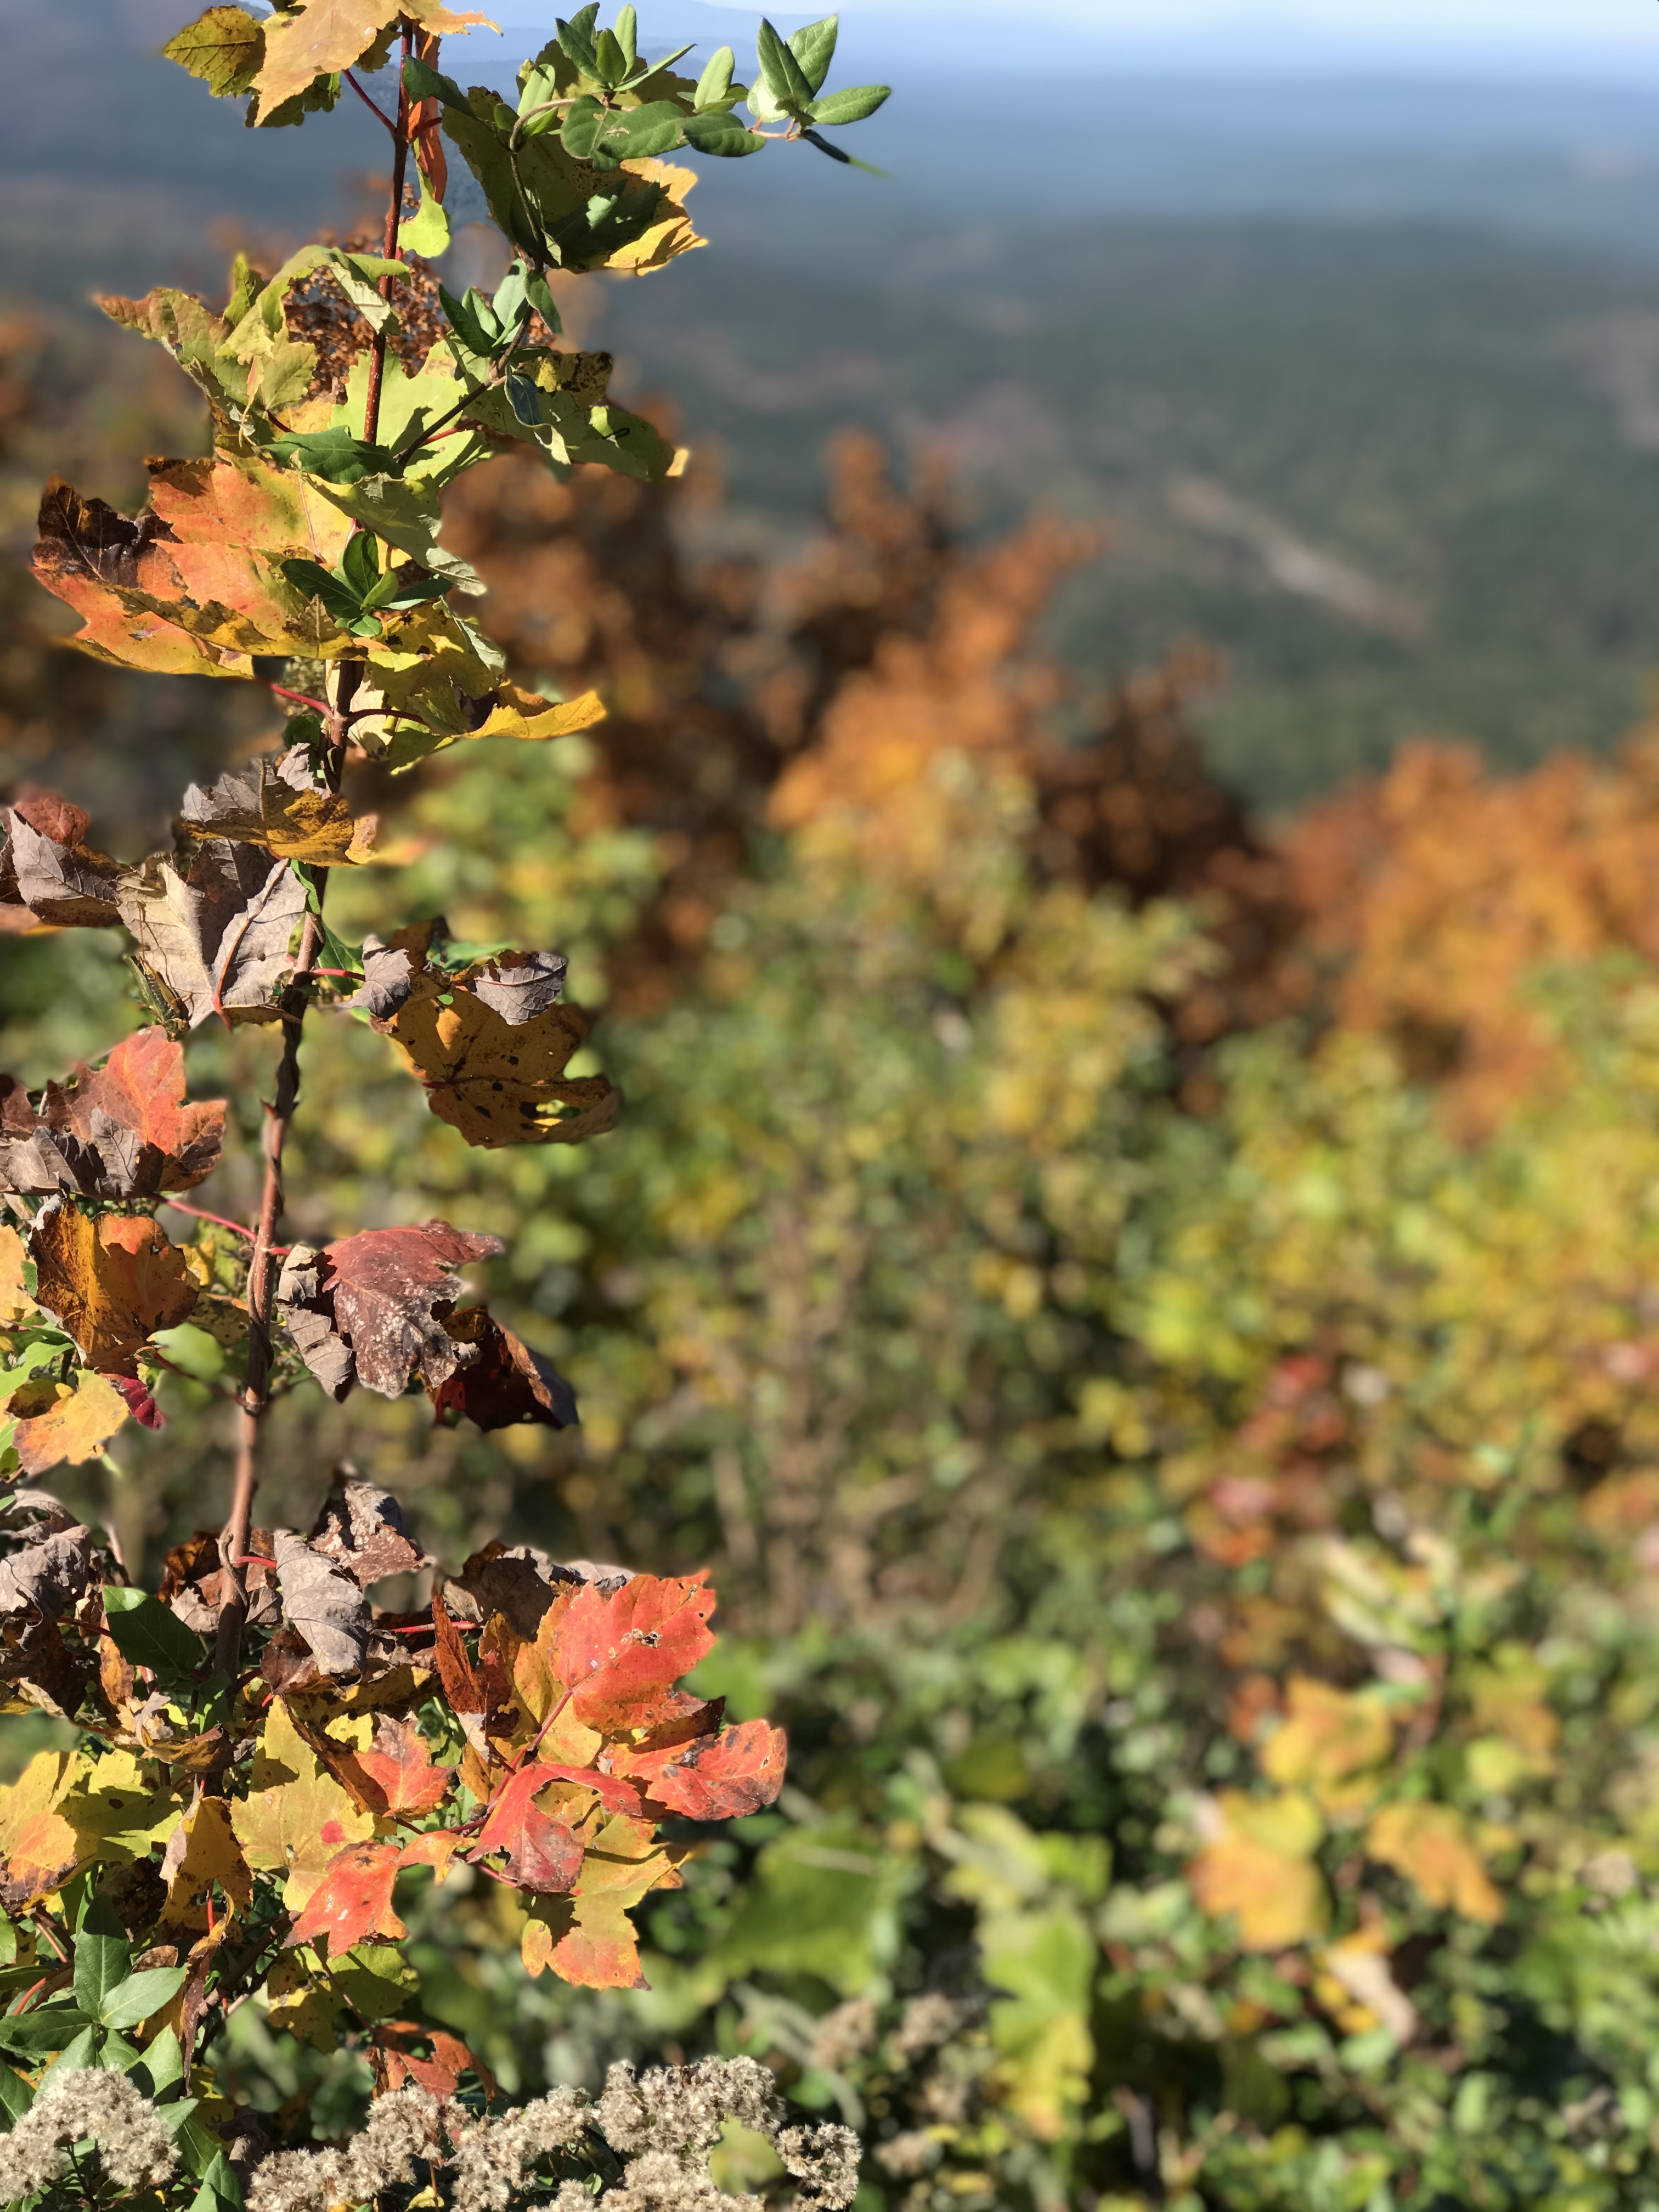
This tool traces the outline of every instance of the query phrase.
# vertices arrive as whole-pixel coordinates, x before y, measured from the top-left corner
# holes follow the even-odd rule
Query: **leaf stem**
[[[168,1208],[224,1228],[245,1238],[252,1239],[255,1233],[244,1224],[222,1215],[167,1197],[161,1202]]]
[[[396,137],[398,126],[385,112],[366,90],[353,72],[346,71],[345,80],[357,95],[389,131]]]
[[[397,125],[394,130],[395,151],[383,246],[385,258],[396,258],[410,145],[410,102],[400,69]],[[366,444],[377,442],[382,388],[390,327],[389,319],[374,335],[372,343],[363,434]],[[415,28],[406,15],[400,18],[402,53],[405,63],[414,53]],[[390,302],[394,279],[389,275],[381,278],[378,289],[382,301]]]
[[[274,695],[289,700],[325,715],[331,712],[325,701],[319,700],[311,696],[292,690],[274,683],[270,683],[267,687]]]

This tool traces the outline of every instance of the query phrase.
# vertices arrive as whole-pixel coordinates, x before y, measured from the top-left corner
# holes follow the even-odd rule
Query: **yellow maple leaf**
[[[232,1806],[231,1826],[248,1866],[255,1870],[287,1873],[283,1902],[291,1911],[303,1907],[321,1881],[330,1862],[343,1845],[365,1840],[374,1832],[374,1815],[355,1807],[347,1791],[327,1773],[298,1732],[283,1699],[273,1699],[252,1771],[250,1795]]]
[[[1309,1677],[1295,1675],[1287,1685],[1287,1718],[1263,1749],[1260,1762],[1267,1778],[1282,1785],[1307,1787],[1328,1814],[1363,1807],[1375,1794],[1375,1783],[1364,1778],[1387,1759],[1394,1746],[1391,1722],[1375,1690],[1349,1692]]]
[[[102,1375],[81,1368],[70,1381],[32,1376],[13,1393],[6,1410],[17,1423],[10,1440],[24,1474],[34,1477],[59,1464],[80,1465],[98,1457],[129,1416],[126,1402]]]
[[[1419,1800],[1396,1803],[1381,1808],[1371,1822],[1365,1844],[1373,1860],[1401,1872],[1431,1906],[1493,1924],[1503,1916],[1503,1899],[1487,1875],[1463,1816],[1451,1807]]]
[[[261,115],[268,118],[289,100],[305,91],[316,77],[343,71],[356,64],[401,13],[409,15],[428,31],[446,35],[478,26],[497,28],[488,17],[476,12],[455,14],[435,0],[308,0],[300,11],[269,20],[264,25],[264,61],[252,88],[258,93]]]
[[[234,1831],[231,1805],[222,1798],[202,1796],[174,1826],[161,1861],[160,1873],[167,1887],[167,1900],[157,1925],[169,1937],[195,1937],[214,1925],[213,1893],[216,1885],[233,1905],[246,1910],[252,1899],[252,1875]]]
[[[9,1912],[16,1913],[57,1891],[89,1856],[82,1837],[60,1809],[63,1801],[83,1774],[88,1763],[82,1754],[61,1751],[37,1753],[15,1783],[0,1790],[0,1900]]]
[[[25,1286],[24,1269],[27,1255],[24,1242],[15,1229],[0,1224],[0,1329],[15,1329],[31,1325],[41,1318],[38,1307]]]
[[[1310,1858],[1323,1830],[1319,1814],[1307,1797],[1290,1794],[1272,1799],[1253,1799],[1237,1792],[1226,1792],[1218,1799],[1218,1830],[1188,1868],[1188,1879],[1200,1907],[1212,1917],[1232,1916],[1242,1949],[1267,1952],[1297,1945],[1324,1932],[1329,1914],[1322,1878]]]

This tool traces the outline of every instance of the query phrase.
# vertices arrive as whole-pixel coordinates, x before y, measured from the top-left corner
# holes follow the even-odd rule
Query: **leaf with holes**
[[[587,1037],[588,1024],[576,1009],[556,1002],[523,1018],[512,1018],[501,978],[513,972],[492,962],[499,972],[451,979],[428,969],[393,1014],[374,1024],[398,1044],[426,1090],[430,1109],[477,1147],[494,1149],[516,1144],[580,1141],[616,1125],[621,1095],[603,1076],[569,1078],[564,1069]]]

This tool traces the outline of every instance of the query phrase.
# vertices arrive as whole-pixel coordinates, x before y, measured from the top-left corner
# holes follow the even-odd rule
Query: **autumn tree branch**
[[[300,1051],[316,964],[325,940],[322,912],[328,872],[319,867],[313,877],[314,898],[305,919],[292,978],[279,1002],[283,1042],[272,1099],[266,1109],[262,1146],[264,1163],[260,1202],[253,1232],[246,1290],[249,1328],[246,1382],[240,1395],[235,1472],[230,1514],[221,1540],[222,1604],[216,1630],[216,1662],[219,1669],[233,1678],[239,1667],[247,1608],[243,1560],[249,1548],[262,1425],[269,1407],[273,1360],[272,1313],[276,1279],[276,1240],[284,1204],[282,1163],[300,1095]],[[351,702],[359,682],[362,663],[340,663],[325,726],[329,744],[324,770],[330,790],[338,791],[349,738]],[[384,234],[384,257],[396,258],[410,138],[410,102],[400,73],[394,156]],[[389,319],[373,337],[362,437],[369,444],[376,442],[390,327]],[[414,52],[415,27],[404,16],[400,21],[402,56],[406,61]],[[389,303],[396,279],[387,274],[380,282],[380,296]]]

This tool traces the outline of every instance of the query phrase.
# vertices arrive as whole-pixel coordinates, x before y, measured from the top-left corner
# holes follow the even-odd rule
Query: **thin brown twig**
[[[400,68],[393,168],[383,245],[384,258],[396,259],[409,152],[410,102]],[[385,321],[373,337],[363,434],[365,444],[376,444],[390,324]],[[405,16],[400,19],[402,56],[405,63],[414,55],[415,27]],[[381,277],[378,288],[382,301],[390,302],[394,280],[391,275]]]
[[[241,1394],[234,1485],[230,1516],[220,1547],[224,1592],[216,1637],[216,1664],[233,1679],[238,1669],[247,1606],[240,1559],[247,1553],[257,1481],[259,1433],[269,1404],[273,1360],[271,1321],[276,1285],[276,1233],[283,1206],[283,1163],[287,1137],[297,1107],[300,1090],[299,1053],[315,963],[325,939],[321,912],[328,872],[319,868],[314,873],[315,904],[307,913],[293,976],[279,1003],[283,1039],[273,1098],[267,1109],[263,1139],[265,1164],[259,1212],[250,1256],[246,1292],[249,1327],[246,1382]],[[362,664],[345,662],[339,666],[339,706],[331,716],[331,744],[325,774],[330,788],[337,792],[349,740],[344,718]]]
[[[223,1591],[216,1637],[216,1666],[233,1679],[238,1671],[248,1602],[240,1561],[247,1553],[258,1475],[259,1432],[270,1403],[273,1357],[271,1324],[276,1283],[276,1233],[283,1206],[283,1158],[300,1093],[300,1049],[314,969],[325,937],[321,915],[328,872],[319,868],[313,876],[316,900],[306,915],[292,978],[279,1002],[283,1041],[273,1098],[267,1109],[263,1137],[265,1164],[258,1216],[252,1237],[246,1292],[249,1322],[246,1374],[241,1397],[232,1508],[220,1544]],[[326,711],[329,743],[325,780],[337,793],[350,739],[350,710],[362,664],[340,663],[334,702]],[[396,147],[385,232],[385,257],[394,259],[407,171],[410,105],[400,71]],[[362,435],[368,444],[376,441],[389,331],[385,323],[374,338]],[[406,17],[399,19],[404,59],[414,52],[414,27]],[[394,281],[389,274],[380,282],[380,296],[389,303]]]

